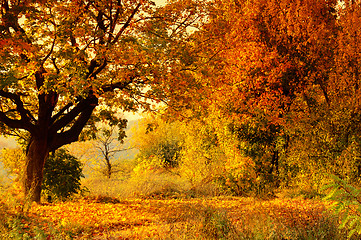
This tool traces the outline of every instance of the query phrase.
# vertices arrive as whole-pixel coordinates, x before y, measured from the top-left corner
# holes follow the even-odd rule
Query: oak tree
[[[96,0],[53,1],[33,0],[16,1],[6,0],[0,3],[0,123],[2,133],[10,134],[14,129],[27,132],[31,135],[27,144],[24,185],[25,194],[35,201],[40,202],[41,186],[44,164],[49,154],[62,146],[78,140],[82,130],[88,126],[94,127],[92,117],[96,112],[97,106],[118,106],[123,110],[135,110],[141,106],[146,107],[150,105],[145,98],[160,99],[166,97],[172,83],[166,77],[175,61],[165,50],[169,45],[182,43],[188,34],[187,30],[199,16],[192,1],[181,1],[167,5],[165,10],[155,8],[154,2],[146,0],[127,0],[123,1],[115,0],[100,1]]]

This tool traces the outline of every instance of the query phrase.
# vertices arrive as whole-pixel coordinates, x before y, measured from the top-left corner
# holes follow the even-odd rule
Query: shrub
[[[64,200],[74,193],[78,193],[81,189],[80,178],[84,177],[82,173],[82,164],[78,159],[71,155],[64,149],[60,149],[50,155],[45,164],[43,179],[43,192],[49,196]],[[2,156],[1,160],[8,171],[8,174],[12,175],[15,183],[20,183],[20,179],[23,174],[24,165],[26,156],[20,148],[15,149],[3,149],[1,154]]]
[[[64,200],[74,194],[78,193],[81,189],[81,185],[80,181],[81,177],[85,177],[82,173],[82,165],[80,161],[76,158],[63,149],[59,149],[55,154],[50,155],[48,159],[45,164],[44,171],[43,189],[45,194],[48,194],[48,196],[55,197],[61,200]]]

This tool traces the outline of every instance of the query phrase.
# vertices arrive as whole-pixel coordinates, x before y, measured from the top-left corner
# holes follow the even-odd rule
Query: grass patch
[[[120,198],[138,197],[147,198],[156,198],[177,197],[185,194],[189,192],[190,186],[188,182],[172,172],[165,171],[160,173],[146,172],[143,174],[134,175],[129,178],[124,179],[115,175],[114,177],[109,179],[104,177],[88,178],[83,181],[83,185],[88,189],[92,196],[106,196]]]

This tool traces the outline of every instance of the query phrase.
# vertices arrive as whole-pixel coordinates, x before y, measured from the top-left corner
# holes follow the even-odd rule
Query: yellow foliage
[[[10,174],[15,176],[17,178],[14,180],[18,181],[21,176],[24,169],[25,159],[26,157],[22,149],[18,148],[14,149],[10,149],[4,148],[1,152],[1,160],[3,163],[5,167],[9,172]]]

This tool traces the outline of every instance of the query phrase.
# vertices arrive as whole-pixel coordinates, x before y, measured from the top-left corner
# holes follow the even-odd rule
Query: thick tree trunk
[[[35,140],[30,140],[27,151],[25,168],[24,183],[25,197],[30,200],[35,202],[40,203],[41,195],[41,188],[43,177],[43,171],[45,162],[49,154],[49,151],[46,140],[37,139]]]

